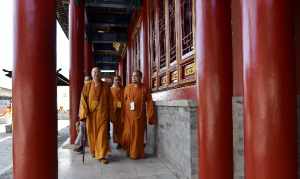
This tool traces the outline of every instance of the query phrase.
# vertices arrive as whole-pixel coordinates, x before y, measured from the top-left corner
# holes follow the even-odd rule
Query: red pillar
[[[122,75],[123,67],[123,62],[121,57],[120,60],[118,64],[118,74],[117,75],[121,76],[123,79]]]
[[[82,89],[84,73],[84,15],[84,0],[80,0],[78,5],[76,0],[70,0],[69,9],[69,26],[70,52],[71,50],[70,59],[71,57],[70,66],[70,133],[71,143],[74,143],[76,136],[76,131],[75,124],[78,119],[78,113],[80,98],[80,94]]]
[[[245,111],[245,174],[247,179],[292,179],[297,178],[297,146],[296,129],[297,125],[296,118],[296,83],[294,50],[292,16],[292,0],[242,0],[243,18],[243,39],[244,79]]]
[[[85,76],[89,75],[89,76],[91,75],[91,71],[94,65],[92,50],[92,43],[90,42],[86,39],[85,38],[84,49],[84,74]]]
[[[205,179],[233,179],[233,156],[232,115],[232,59],[231,36],[230,0],[214,1],[216,0],[196,0],[196,52],[197,74],[198,109],[199,131],[199,148],[200,160],[199,177]]]
[[[131,69],[132,71],[131,66],[131,58],[130,47],[131,49],[130,45],[131,46],[130,42],[128,42],[127,51],[126,70],[127,70],[126,73],[126,84],[132,83],[131,82],[131,74],[132,72]]]
[[[15,2],[15,44],[14,48],[15,52],[13,76],[13,134],[13,175],[14,179],[58,179],[57,158],[57,131],[56,86],[56,26],[55,1],[29,0],[19,0]]]
[[[127,56],[126,53],[122,60],[122,73],[121,73],[123,85],[125,86],[126,85],[127,73]]]
[[[149,57],[148,51],[149,47],[148,36],[148,17],[147,19],[148,13],[148,5],[149,1],[148,0],[144,0],[143,3],[142,16],[144,20],[142,22],[142,27],[141,29],[143,41],[145,43],[142,43],[141,47],[141,53],[143,56],[142,68],[143,76],[143,81],[144,85],[148,88],[150,88],[151,85],[149,83],[149,62],[148,55]]]

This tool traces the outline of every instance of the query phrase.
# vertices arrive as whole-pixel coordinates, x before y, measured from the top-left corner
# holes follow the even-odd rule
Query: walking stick
[[[82,152],[83,156],[82,154],[82,161],[84,165],[85,157],[85,153],[86,139],[86,133],[85,124],[82,128],[83,135],[82,136],[82,147],[83,147]]]

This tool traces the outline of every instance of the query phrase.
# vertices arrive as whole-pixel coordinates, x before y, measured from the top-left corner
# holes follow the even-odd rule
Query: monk
[[[82,153],[83,151],[83,147],[84,147],[82,143],[82,140],[84,136],[84,132],[86,127],[85,126],[85,122],[81,121],[77,121],[76,123],[77,137],[75,141],[75,144],[79,146],[78,147],[74,149],[74,151]],[[84,84],[90,83],[89,82],[93,79],[90,76],[85,76],[84,79]]]
[[[144,134],[147,123],[151,124],[155,124],[156,120],[154,113],[154,107],[151,95],[146,87],[141,83],[142,75],[141,71],[134,71],[132,75],[132,83],[125,87],[124,94],[124,129],[122,139],[122,143],[123,147],[127,152],[130,158],[135,160],[136,159],[144,158]]]
[[[108,164],[107,156],[108,152],[110,152],[108,136],[107,132],[110,119],[112,114],[111,109],[112,100],[111,95],[110,88],[101,81],[101,76],[100,71],[98,67],[94,67],[91,72],[92,80],[84,85],[81,96],[80,107],[79,112],[80,120],[86,122],[87,136],[89,146],[91,155],[104,164]]]
[[[123,107],[123,98],[124,90],[121,84],[121,77],[119,76],[115,76],[113,80],[113,84],[111,88],[111,91],[113,99],[113,111],[115,118],[114,120],[113,118],[113,139],[114,143],[117,143],[117,149],[120,149],[121,147],[121,140],[123,128],[123,124],[121,112]]]

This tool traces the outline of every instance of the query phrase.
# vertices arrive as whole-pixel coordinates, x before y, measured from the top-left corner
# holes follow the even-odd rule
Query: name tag
[[[119,101],[117,101],[117,108],[121,108],[122,107],[122,103]]]
[[[135,110],[135,102],[133,101],[131,102],[130,103],[130,110],[133,111]]]

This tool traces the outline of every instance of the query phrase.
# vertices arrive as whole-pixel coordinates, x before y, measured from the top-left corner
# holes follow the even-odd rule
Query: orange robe
[[[110,88],[102,82],[95,88],[95,83],[92,81],[85,84],[82,91],[80,105],[79,114],[80,120],[86,119],[87,137],[90,149],[91,154],[94,155],[96,159],[100,159],[105,158],[110,150],[109,145],[108,135],[107,130],[108,132],[108,127],[111,115],[111,108],[110,110],[111,102],[111,95]]]
[[[121,113],[123,105],[123,97],[124,91],[123,87],[116,87],[112,86],[111,89],[112,96],[113,100],[113,108],[112,112],[114,113],[114,119],[112,119],[113,125],[113,141],[116,143],[121,144],[121,140],[123,128],[122,116]]]
[[[128,152],[130,158],[135,159],[144,158],[144,134],[147,123],[147,120],[150,124],[154,124],[156,121],[154,113],[154,107],[151,95],[148,91],[143,84],[137,86],[133,84],[129,84],[124,91],[124,127],[122,139],[123,148]],[[132,102],[134,102],[134,110],[132,110],[131,105]]]

